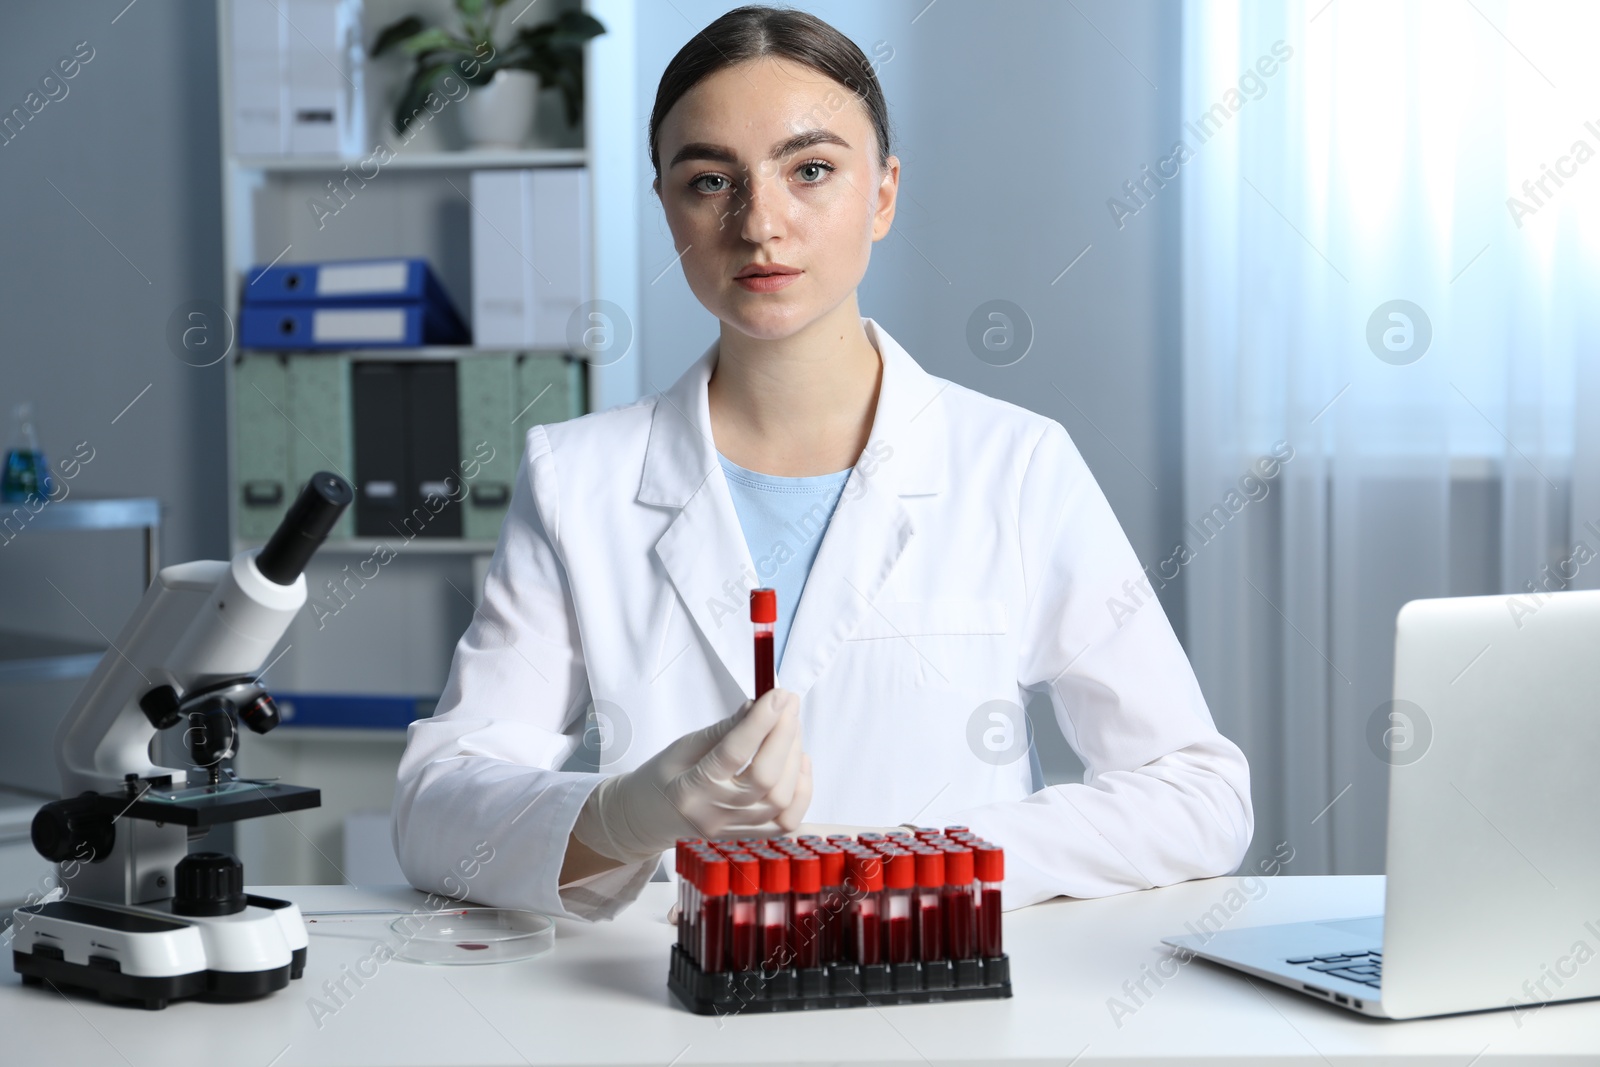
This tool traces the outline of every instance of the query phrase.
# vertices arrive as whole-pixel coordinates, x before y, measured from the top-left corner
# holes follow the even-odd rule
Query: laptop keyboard
[[[1380,950],[1293,957],[1285,961],[1290,964],[1306,966],[1311,971],[1329,974],[1377,989],[1380,985],[1382,957]]]

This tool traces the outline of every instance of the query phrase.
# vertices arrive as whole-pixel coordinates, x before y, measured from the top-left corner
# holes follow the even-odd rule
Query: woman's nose
[[[759,245],[783,233],[782,199],[783,193],[779,179],[771,166],[761,166],[754,169],[747,178],[741,211],[741,236],[751,243]]]

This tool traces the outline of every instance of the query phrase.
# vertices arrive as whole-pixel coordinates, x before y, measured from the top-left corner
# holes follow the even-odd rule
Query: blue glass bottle
[[[35,494],[46,499],[53,493],[53,483],[45,456],[39,445],[33,424],[31,403],[25,401],[16,405],[14,412],[14,430],[10,446],[6,454],[3,475],[0,479],[0,499],[9,502],[25,501]]]

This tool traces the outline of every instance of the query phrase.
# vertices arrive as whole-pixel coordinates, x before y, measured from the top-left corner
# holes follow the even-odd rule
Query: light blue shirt
[[[780,668],[790,626],[815,557],[852,468],[832,474],[800,477],[776,476],[747,470],[717,453],[761,585],[776,589],[778,614],[774,630],[774,668]]]

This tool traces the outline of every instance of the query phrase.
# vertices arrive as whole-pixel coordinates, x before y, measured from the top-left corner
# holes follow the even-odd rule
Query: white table
[[[1280,877],[1255,881],[1224,877],[1095,900],[1060,899],[1005,915],[1005,936],[1016,994],[1007,1000],[716,1017],[692,1015],[669,997],[664,979],[674,930],[664,922],[672,887],[658,882],[615,923],[558,922],[555,950],[532,961],[448,968],[389,961],[318,1025],[309,1003],[326,981],[367,956],[388,931],[387,920],[318,926],[347,936],[313,935],[305,977],[266,999],[239,1004],[179,1002],[157,1013],[24,986],[8,967],[0,981],[0,1059],[7,1064],[225,1064],[234,1067],[553,1063],[671,1065],[763,1063],[983,1064],[995,1062],[1064,1065],[1202,1062],[1237,1064],[1373,1062],[1485,1067],[1540,1058],[1572,1064],[1600,1062],[1600,1000],[1549,1006],[1518,1021],[1509,1010],[1400,1022],[1368,1019],[1196,959],[1180,969],[1118,1025],[1108,1004],[1161,957],[1160,937],[1199,919],[1242,883],[1258,894],[1231,913],[1228,927],[1380,912],[1382,877]],[[424,895],[405,887],[304,886],[256,890],[294,900],[307,910],[422,906]]]

